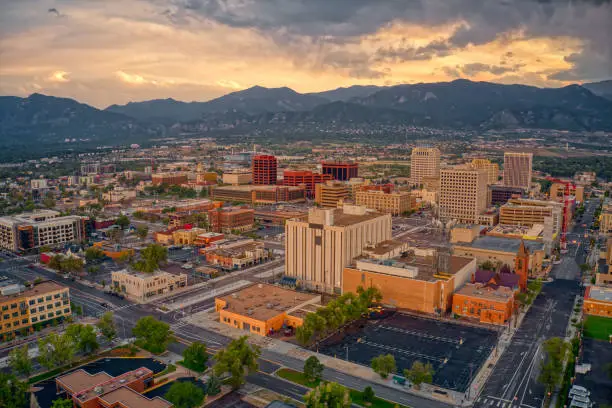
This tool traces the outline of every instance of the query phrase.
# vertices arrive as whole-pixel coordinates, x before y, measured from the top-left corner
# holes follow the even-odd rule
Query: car
[[[108,303],[104,302],[101,302],[100,305],[105,308],[108,308]]]

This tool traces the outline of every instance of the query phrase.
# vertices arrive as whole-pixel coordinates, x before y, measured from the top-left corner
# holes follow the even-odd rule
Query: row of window
[[[5,329],[9,329],[12,327],[16,327],[29,325],[33,323],[41,322],[66,314],[70,312],[69,307],[64,309],[55,311],[55,313],[52,312],[47,314],[46,317],[43,315],[36,317],[32,317],[31,319],[27,319],[16,320],[12,322],[7,323],[3,324]]]

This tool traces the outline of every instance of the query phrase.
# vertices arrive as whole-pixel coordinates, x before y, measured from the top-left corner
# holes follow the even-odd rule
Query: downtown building
[[[510,187],[519,187],[529,191],[531,183],[532,175],[533,153],[509,152],[504,152],[504,159],[503,184]]]
[[[364,189],[355,193],[355,203],[378,211],[384,213],[388,213],[394,216],[398,216],[403,214],[416,208],[416,197],[409,192],[387,192],[383,190],[374,190]]]
[[[252,183],[256,185],[273,185],[277,184],[277,158],[272,155],[255,155],[252,160]]]
[[[285,274],[296,279],[302,286],[319,292],[340,293],[342,286],[342,277],[343,269],[351,263],[355,257],[360,256],[365,248],[390,239],[392,234],[391,223],[391,215],[369,210],[362,206],[345,205],[341,208],[329,209],[311,209],[307,217],[288,220],[285,226],[286,239],[285,244]]]
[[[310,171],[288,170],[284,170],[283,175],[283,185],[288,186],[298,186],[305,185],[306,196],[309,198],[313,198],[315,194],[316,185],[320,184],[333,179],[332,174],[327,174],[317,173]]]
[[[23,251],[47,245],[52,246],[63,244],[70,242],[78,242],[86,239],[85,218],[78,216],[60,216],[59,212],[51,210],[40,210],[30,213],[24,213],[17,216],[12,216],[0,217],[0,247],[13,252]]]
[[[445,221],[455,220],[462,223],[466,223],[475,224],[479,222],[479,216],[486,210],[488,201],[488,177],[486,172],[482,169],[460,168],[441,169],[440,177],[439,214],[440,218]]]
[[[334,180],[343,181],[347,181],[353,178],[358,177],[358,163],[347,161],[322,161],[322,173],[331,175]]]
[[[423,184],[423,178],[425,177],[438,178],[440,174],[440,150],[436,148],[417,147],[412,150],[411,157],[411,184],[418,186]]]

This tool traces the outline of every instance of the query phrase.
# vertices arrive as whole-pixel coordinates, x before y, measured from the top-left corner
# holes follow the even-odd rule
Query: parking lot
[[[588,389],[591,393],[590,398],[594,402],[599,406],[612,403],[612,378],[610,378],[608,364],[612,363],[612,344],[606,341],[583,338],[583,357],[581,361],[583,363],[591,364],[591,370],[585,374],[577,374],[575,384],[580,385]]]
[[[395,357],[398,375],[402,375],[404,369],[410,368],[413,362],[418,360],[432,365],[434,370],[433,384],[447,389],[464,392],[475,375],[491,353],[497,341],[497,333],[491,330],[407,315],[398,313],[383,320],[370,320],[361,327],[355,327],[345,331],[336,338],[330,340],[319,346],[319,352],[341,358],[370,367],[371,359],[382,354],[391,354]]]

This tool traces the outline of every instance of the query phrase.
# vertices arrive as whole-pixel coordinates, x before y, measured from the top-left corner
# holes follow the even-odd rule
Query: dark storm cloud
[[[404,61],[429,60],[435,57],[442,57],[451,54],[453,47],[448,41],[438,40],[421,47],[413,47],[401,45],[393,47],[380,48],[376,53],[376,57],[378,61],[393,61],[391,62]]]
[[[490,65],[486,64],[478,63],[469,63],[471,64],[466,64],[457,68],[465,75],[471,77],[483,72],[487,72],[497,76],[511,72],[515,72],[523,66],[518,64],[511,67]]]
[[[48,11],[48,13],[53,14],[58,17],[62,16],[61,15],[59,11],[55,8],[49,8]]]
[[[478,45],[487,43],[512,32],[520,31],[525,38],[570,36],[585,41],[586,50],[575,58],[575,74],[586,73],[604,75],[610,72],[612,65],[612,8],[610,1],[596,0],[427,0],[174,0],[173,5],[166,14],[171,21],[185,23],[190,18],[206,19],[234,27],[248,27],[266,32],[273,36],[280,35],[279,41],[291,42],[293,36],[324,37],[338,42],[349,41],[354,37],[373,33],[385,26],[398,21],[423,25],[433,25],[457,22],[464,22],[444,44],[435,43],[439,49],[403,47],[395,47],[380,51],[383,58],[404,60],[425,59],[444,54],[455,48],[462,48],[470,44]],[[594,55],[597,59],[597,66],[590,60]],[[601,61],[607,62],[601,67]]]

